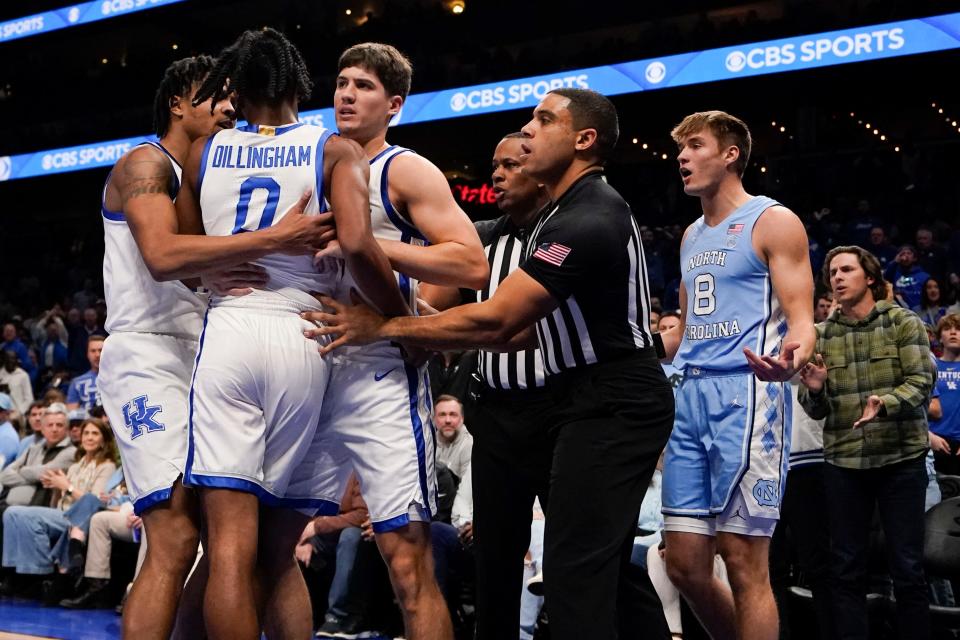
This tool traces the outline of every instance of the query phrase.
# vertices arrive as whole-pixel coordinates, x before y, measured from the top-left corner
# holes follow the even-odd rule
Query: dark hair
[[[660,320],[671,317],[680,319],[680,313],[676,311],[670,310],[666,310],[668,311],[663,311],[660,315]]]
[[[694,113],[687,116],[671,131],[671,136],[676,143],[680,143],[687,138],[705,129],[709,131],[717,138],[722,150],[731,146],[736,146],[739,150],[739,155],[733,166],[739,177],[743,176],[747,167],[752,148],[752,136],[744,121],[726,112],[714,110]]]
[[[91,334],[88,338],[88,345],[89,343],[90,342],[94,342],[98,341],[102,342],[106,340],[106,336],[100,334],[94,333],[96,334]]]
[[[95,455],[97,465],[107,461],[116,462],[119,457],[114,435],[111,428],[105,421],[95,418],[86,418],[81,425],[81,432],[86,429],[87,425],[93,424],[100,431],[103,438],[103,443],[101,447]],[[86,454],[82,446],[78,446],[75,456],[75,461],[80,461]]]
[[[869,286],[875,301],[880,301],[886,299],[887,293],[887,285],[883,277],[882,268],[877,258],[870,252],[858,246],[837,246],[829,252],[825,258],[822,270],[822,280],[832,290],[830,279],[830,264],[833,258],[839,254],[848,253],[856,256],[867,277],[872,278],[875,282]]]
[[[931,307],[933,303],[929,299],[927,291],[927,286],[931,281],[937,284],[940,294],[940,299],[936,304],[939,306],[947,306],[943,303],[945,302],[947,293],[938,279],[931,277],[925,281],[921,289],[921,295],[920,308],[925,309]]]
[[[170,111],[172,98],[179,97],[185,100],[189,99],[195,85],[201,84],[213,67],[215,61],[211,56],[203,55],[198,55],[173,62],[166,70],[155,95],[154,102],[153,124],[157,136],[161,138],[169,132],[171,117]]]
[[[463,405],[462,401],[458,398],[452,395],[448,394],[444,394],[434,399],[434,408],[442,402],[456,402],[460,407],[462,413],[463,410]]]
[[[30,404],[26,413],[27,417],[36,408],[44,409],[48,406],[48,402],[41,400],[35,400]]]
[[[338,73],[345,68],[357,66],[374,73],[383,85],[389,96],[399,95],[405,100],[410,92],[413,70],[409,59],[401,52],[393,46],[381,43],[368,42],[355,45],[345,50],[341,55],[338,62]]]
[[[215,103],[235,91],[246,103],[276,105],[287,99],[305,100],[310,97],[313,84],[301,53],[283,34],[271,27],[260,30],[247,30],[232,44],[221,51],[213,68],[196,93],[193,101],[194,107],[212,97]]]
[[[600,93],[589,89],[569,88],[558,88],[549,92],[569,99],[567,109],[571,115],[574,127],[578,130],[592,128],[596,130],[597,136],[594,150],[598,159],[603,163],[610,157],[616,145],[619,135],[618,115],[615,107],[611,101]]]

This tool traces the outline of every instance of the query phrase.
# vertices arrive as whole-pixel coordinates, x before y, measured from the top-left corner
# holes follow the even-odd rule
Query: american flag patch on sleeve
[[[730,234],[740,234],[744,228],[744,224],[740,223],[735,224],[730,224],[727,233]]]
[[[558,243],[542,243],[531,256],[537,258],[555,266],[561,266],[566,258],[571,252],[571,248]]]

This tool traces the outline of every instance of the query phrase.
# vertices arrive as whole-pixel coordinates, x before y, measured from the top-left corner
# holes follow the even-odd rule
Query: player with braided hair
[[[235,92],[245,102],[261,105],[275,106],[294,97],[301,102],[309,99],[313,84],[302,56],[293,44],[281,33],[271,28],[255,31],[248,31],[221,52],[215,68],[198,89],[194,99],[196,105],[211,98],[215,101],[224,98],[228,93]]]
[[[196,554],[199,531],[199,509],[195,495],[181,485],[187,450],[187,394],[205,303],[179,279],[227,270],[245,286],[254,286],[263,282],[263,275],[240,265],[279,248],[310,253],[325,231],[324,221],[300,215],[286,215],[283,226],[227,239],[183,234],[197,231],[179,221],[174,203],[180,189],[181,168],[193,140],[236,125],[234,107],[226,96],[194,104],[195,90],[215,65],[208,55],[175,61],[166,71],[155,96],[154,119],[158,138],[136,146],[118,160],[104,186],[101,208],[105,235],[104,280],[108,314],[106,327],[110,334],[104,345],[98,382],[104,406],[114,428],[124,464],[126,482],[137,514],[141,515],[150,544],[142,570],[130,594],[124,615],[124,637],[169,638],[183,582]]]
[[[296,48],[281,34],[270,29],[246,32],[222,53],[194,100],[233,94],[249,125],[219,132],[193,142],[177,209],[184,220],[201,220],[207,235],[235,237],[284,225],[282,210],[308,189],[314,191],[305,210],[316,214],[331,205],[343,258],[325,258],[315,265],[313,256],[272,253],[256,261],[269,275],[265,285],[243,296],[213,294],[197,354],[190,396],[190,442],[184,484],[198,487],[206,530],[209,573],[202,607],[206,629],[211,639],[256,640],[265,626],[269,638],[304,638],[312,634],[308,593],[293,552],[301,532],[314,513],[336,515],[341,494],[328,492],[321,476],[340,472],[325,459],[306,456],[317,426],[331,364],[303,334],[312,324],[302,319],[299,312],[320,309],[313,292],[332,294],[347,266],[360,291],[391,316],[410,313],[387,261],[371,232],[368,192],[368,163],[361,147],[322,128],[298,122],[298,103],[310,91],[309,75]]]

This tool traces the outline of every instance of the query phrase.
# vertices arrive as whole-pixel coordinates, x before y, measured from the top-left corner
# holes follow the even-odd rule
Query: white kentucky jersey
[[[370,160],[369,195],[372,234],[375,238],[398,241],[421,246],[427,245],[426,239],[413,223],[398,212],[389,199],[388,186],[388,171],[393,160],[402,153],[415,153],[411,150],[398,146],[390,146]],[[368,355],[399,356],[399,349],[388,341],[384,341],[361,346],[350,346],[340,349],[340,355],[351,357],[361,354]],[[395,272],[401,292],[412,310],[416,310],[418,281],[410,276]],[[342,302],[349,303],[351,289],[361,291],[350,271],[346,270],[335,297]]]
[[[748,368],[743,348],[748,347],[759,355],[773,355],[779,352],[780,342],[787,329],[786,323],[778,301],[773,291],[768,267],[754,251],[752,237],[755,224],[764,211],[779,203],[765,196],[754,196],[715,227],[708,226],[702,217],[693,223],[681,247],[681,273],[687,301],[684,333],[674,364],[677,368],[694,367],[716,370],[735,370]]]
[[[157,282],[148,270],[122,211],[111,211],[106,206],[106,184],[102,193],[101,210],[104,227],[104,253],[103,274],[107,312],[105,328],[109,333],[126,332],[155,333],[196,340],[200,333],[205,302],[179,280]],[[181,166],[163,146],[156,142],[143,142],[162,151],[168,159],[173,170],[169,191],[170,199],[175,199],[179,190],[182,172]]]
[[[260,230],[277,224],[305,191],[312,190],[313,194],[305,209],[305,214],[315,214],[327,209],[323,197],[323,148],[332,131],[304,123],[295,123],[278,127],[273,127],[254,124],[218,132],[209,138],[202,155],[198,185],[199,198],[205,231],[210,236],[223,236]],[[254,262],[266,269],[269,280],[265,287],[239,298],[226,297],[233,306],[258,305],[264,298],[291,301],[314,309],[320,305],[310,293],[333,294],[342,272],[342,260],[326,259],[315,267],[313,255],[289,255],[273,253]],[[226,298],[215,298],[214,303],[224,302]]]

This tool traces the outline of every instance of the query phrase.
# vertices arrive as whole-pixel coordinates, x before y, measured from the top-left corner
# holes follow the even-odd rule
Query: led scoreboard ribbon
[[[945,15],[701,51],[660,57],[474,86],[410,95],[391,125],[411,124],[532,107],[551,89],[559,87],[590,88],[608,96],[754,76],[890,58],[960,48],[960,13]],[[108,166],[144,136],[73,147],[0,157],[0,181],[17,179]],[[335,126],[333,109],[327,108],[300,113],[302,121],[329,127]],[[164,0],[113,0],[113,4],[156,6]]]
[[[76,26],[184,1],[182,0],[102,0],[82,3],[11,20],[0,22],[0,44],[14,40],[34,36],[53,31]]]

